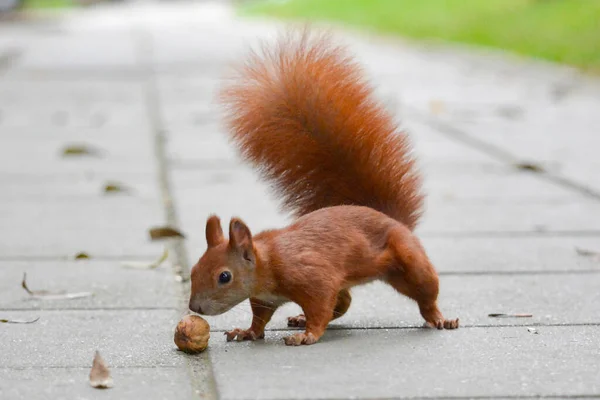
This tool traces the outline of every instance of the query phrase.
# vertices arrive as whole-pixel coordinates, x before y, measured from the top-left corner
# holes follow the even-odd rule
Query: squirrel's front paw
[[[249,329],[245,330],[237,328],[230,331],[225,332],[227,343],[234,340],[239,341],[246,341],[244,340],[254,341],[258,339],[264,339],[264,331],[260,334],[256,334],[253,330]]]

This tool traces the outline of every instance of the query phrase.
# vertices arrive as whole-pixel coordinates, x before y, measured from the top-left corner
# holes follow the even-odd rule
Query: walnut
[[[174,342],[181,351],[192,354],[202,352],[208,347],[208,343],[210,336],[210,327],[207,321],[196,315],[187,315],[178,323],[174,337]]]

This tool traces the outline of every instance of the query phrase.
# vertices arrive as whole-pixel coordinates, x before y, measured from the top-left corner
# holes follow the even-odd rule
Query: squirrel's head
[[[257,259],[250,230],[240,219],[232,218],[229,227],[229,241],[224,238],[219,217],[212,216],[207,220],[206,231],[207,250],[193,267],[191,271],[191,294],[189,304],[190,310],[202,315],[217,315],[225,312],[246,299],[250,297],[255,283],[255,274]]]

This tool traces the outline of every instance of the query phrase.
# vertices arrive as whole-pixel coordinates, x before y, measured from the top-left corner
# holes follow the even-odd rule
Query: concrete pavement
[[[222,331],[250,324],[250,309],[246,302],[225,315],[207,318],[213,330],[208,352],[190,357],[176,351],[172,341],[173,328],[185,311],[188,284],[177,279],[204,250],[204,222],[209,213],[242,217],[254,231],[285,224],[289,219],[277,211],[277,202],[227,144],[213,99],[226,65],[259,38],[272,37],[278,27],[270,22],[239,20],[224,3],[135,3],[94,7],[43,21],[0,25],[0,237],[0,318],[41,319],[33,324],[0,324],[0,399],[68,398],[163,399],[403,398],[600,397],[600,294],[600,258],[578,254],[577,249],[600,252],[600,182],[598,174],[600,83],[570,69],[457,48],[436,47],[340,32],[378,85],[379,95],[397,113],[412,136],[426,180],[427,212],[418,233],[441,274],[441,306],[447,317],[461,317],[462,328],[452,332],[423,331],[416,306],[381,284],[356,288],[352,307],[314,347],[290,348],[283,345],[286,317],[300,311],[292,304],[277,311],[264,342],[226,344]],[[86,379],[97,348],[110,366],[116,386],[108,391],[92,390]],[[68,300],[32,300],[19,286],[24,271],[31,289],[92,291],[95,296]],[[167,223],[178,226],[186,235],[186,240],[150,243],[147,229]],[[169,261],[155,270],[126,269],[120,261],[151,261],[159,257],[165,246],[171,251]],[[64,146],[83,143],[101,151],[97,157],[61,157]],[[132,189],[128,194],[103,194],[103,185],[116,180]],[[489,313],[530,313],[532,318],[489,318]],[[81,251],[91,254],[91,260],[74,260],[72,256]],[[537,172],[518,167],[524,163],[539,167]]]

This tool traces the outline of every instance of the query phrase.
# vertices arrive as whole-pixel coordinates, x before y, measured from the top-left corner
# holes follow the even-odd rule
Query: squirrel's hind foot
[[[424,323],[424,327],[428,328],[439,329],[445,329],[450,330],[459,328],[459,318],[452,320],[447,320],[441,319],[431,322],[428,321]]]
[[[300,315],[293,317],[288,317],[288,321],[287,326],[290,327],[295,327],[302,328],[306,327],[306,318],[304,314],[300,314]]]
[[[284,336],[284,341],[286,345],[290,346],[309,345],[316,343],[319,340],[311,333],[299,333],[285,337]]]

